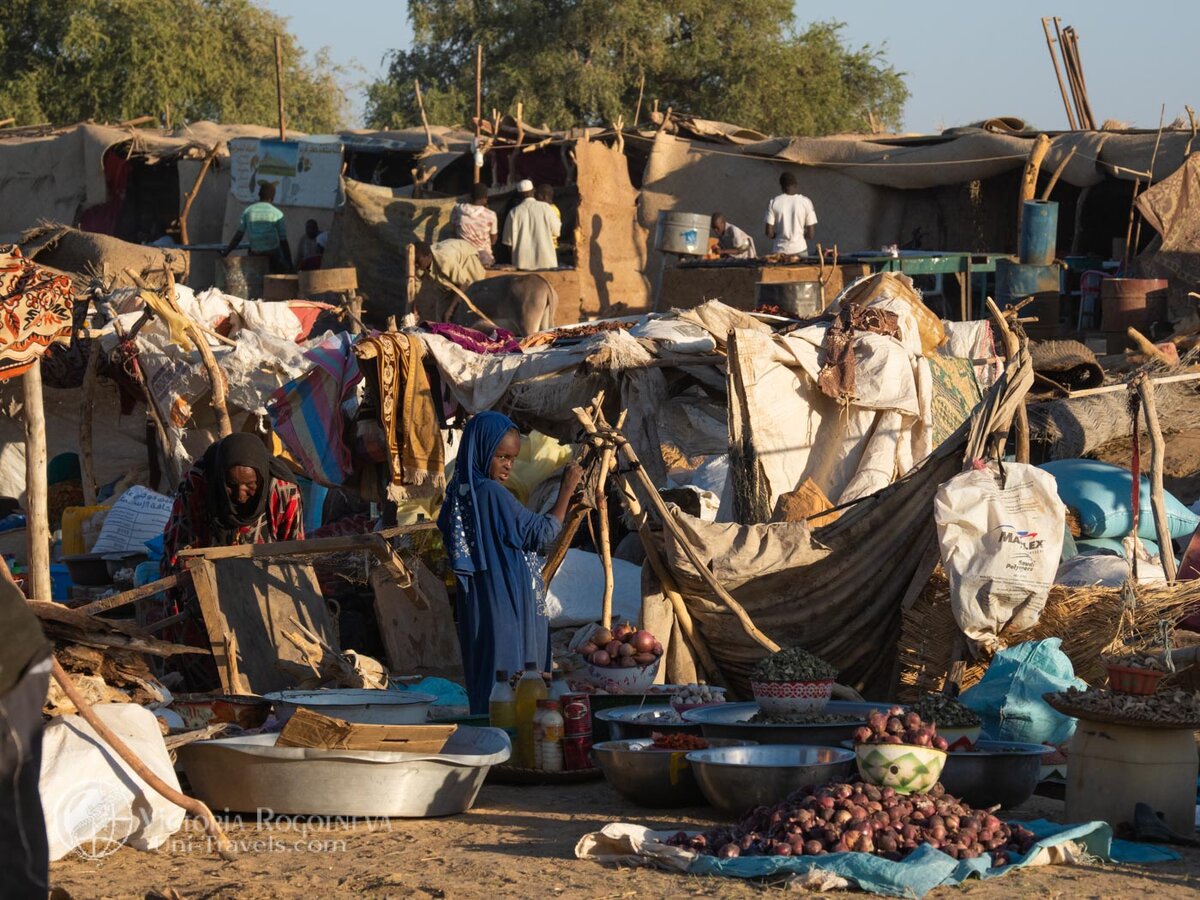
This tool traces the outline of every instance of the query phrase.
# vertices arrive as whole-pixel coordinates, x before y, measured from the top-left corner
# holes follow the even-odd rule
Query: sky
[[[1142,0],[1134,5],[1107,0],[1006,0],[998,4],[976,0],[909,0],[908,4],[873,0],[841,0],[839,4],[795,3],[798,23],[833,18],[847,23],[842,37],[850,47],[885,44],[888,61],[905,74],[911,95],[904,112],[904,130],[927,133],[996,116],[1016,116],[1041,129],[1066,129],[1068,125],[1040,23],[1042,15],[1053,14],[1076,28],[1092,109],[1098,123],[1110,118],[1138,127],[1157,128],[1161,105],[1166,104],[1166,122],[1184,114],[1185,103],[1200,109],[1200,74],[1193,42],[1200,31],[1200,3],[1193,0]],[[412,36],[403,1],[388,0],[265,0],[265,5],[290,18],[290,27],[308,51],[327,46],[334,61],[350,70],[350,126],[361,126],[365,84],[385,74],[385,55],[392,48],[407,48]]]

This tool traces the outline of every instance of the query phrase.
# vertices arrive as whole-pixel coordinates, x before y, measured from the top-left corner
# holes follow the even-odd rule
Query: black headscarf
[[[229,542],[238,528],[255,525],[265,514],[273,480],[294,481],[294,476],[280,460],[272,456],[260,438],[252,433],[234,433],[212,444],[201,459],[207,482],[207,509],[214,541],[220,544]],[[226,485],[227,470],[237,466],[251,468],[259,475],[259,491],[248,503],[249,513],[240,513]]]

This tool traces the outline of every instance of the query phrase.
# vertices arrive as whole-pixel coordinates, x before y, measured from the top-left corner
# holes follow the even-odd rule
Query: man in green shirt
[[[259,189],[259,202],[250,205],[243,212],[238,229],[223,252],[224,257],[238,246],[244,237],[248,238],[250,255],[266,256],[269,261],[271,274],[289,274],[293,271],[284,215],[272,202],[275,196],[275,185],[271,183],[262,183]]]

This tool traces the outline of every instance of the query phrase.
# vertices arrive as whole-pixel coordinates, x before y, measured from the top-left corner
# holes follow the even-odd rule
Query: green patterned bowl
[[[875,744],[864,743],[854,745],[859,773],[864,780],[879,786],[890,787],[902,794],[925,793],[937,783],[947,757],[945,752],[932,748],[901,744]]]

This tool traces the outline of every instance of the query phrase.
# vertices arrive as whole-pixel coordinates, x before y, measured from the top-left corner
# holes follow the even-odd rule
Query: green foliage
[[[676,112],[735,123],[773,134],[815,134],[870,130],[871,116],[883,127],[899,127],[907,92],[902,75],[887,63],[881,47],[847,48],[840,39],[841,23],[817,22],[799,32],[789,0],[408,0],[415,41],[410,51],[393,51],[387,77],[368,87],[367,118],[374,127],[399,127],[418,123],[412,82],[419,78],[430,121],[447,124],[468,121],[473,113],[475,44],[484,47],[484,115],[496,108],[510,113],[521,100],[527,122],[561,128],[581,124],[610,124],[621,114],[632,125],[640,76],[645,74],[643,121],[654,98]]]
[[[309,132],[331,131],[340,125],[346,97],[323,50],[309,61],[279,16],[247,0],[0,0],[0,117],[15,116],[20,124],[66,124],[86,120],[115,122],[145,115],[164,116],[169,106],[173,124],[204,119],[228,123],[272,124],[277,121],[273,35],[282,35],[287,126]]]

